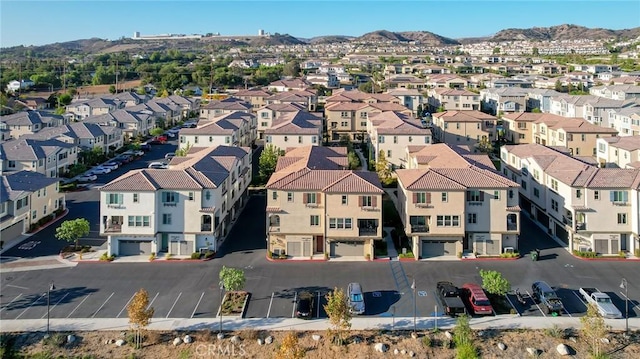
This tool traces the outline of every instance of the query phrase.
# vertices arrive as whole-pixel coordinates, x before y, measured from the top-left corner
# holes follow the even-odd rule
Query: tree
[[[496,295],[505,295],[511,288],[510,283],[504,278],[500,272],[493,270],[483,270],[481,269],[479,273],[483,281],[482,286],[488,293]]]
[[[116,89],[114,85],[110,85],[108,90],[110,90],[108,91],[112,94],[115,94],[116,93]]]
[[[541,113],[543,112],[539,109],[541,108],[536,108],[538,107],[534,108],[533,108],[531,112],[534,113]]]
[[[89,221],[83,218],[76,218],[78,219],[64,221],[56,230],[55,237],[59,240],[64,240],[68,242],[74,242],[77,250],[79,242],[78,244],[80,238],[89,234],[90,230],[90,226]]]
[[[134,296],[128,305],[127,310],[129,318],[129,322],[135,332],[135,348],[140,350],[142,340],[141,331],[149,325],[150,321],[154,314],[154,308],[149,307],[149,299],[148,292],[144,289],[140,289]]]
[[[304,358],[305,354],[305,349],[301,348],[298,342],[298,337],[297,333],[293,332],[289,332],[285,337],[282,342],[279,350],[276,355],[276,359],[299,359]]]
[[[349,330],[351,327],[351,319],[352,317],[348,303],[348,298],[344,291],[340,288],[335,287],[333,291],[329,292],[326,296],[327,304],[323,306],[328,316],[331,327],[330,331],[333,331],[334,337],[337,342],[341,346],[344,340],[343,336],[343,332]]]
[[[69,105],[72,101],[72,97],[70,94],[66,93],[65,94],[61,94],[58,98],[58,102],[60,106],[64,106]]]
[[[183,157],[186,156],[189,151],[192,147],[193,146],[189,143],[191,142],[187,142],[185,146],[185,147],[182,148],[175,151],[175,156],[179,157]]]
[[[580,318],[582,326],[581,330],[584,337],[591,349],[592,358],[601,358],[601,347],[602,343],[601,339],[605,337],[611,328],[606,324],[604,320],[600,315],[596,306],[590,303],[588,306],[586,315]]]
[[[493,146],[490,140],[485,136],[483,136],[476,146],[480,151],[485,153],[489,153],[493,151]]]
[[[353,170],[357,169],[360,165],[360,160],[358,156],[355,151],[349,151],[347,157],[348,159],[349,169]]]
[[[288,76],[295,77],[299,76],[301,70],[299,62],[297,60],[293,60],[288,62],[284,65],[283,72],[282,72],[284,76]]]
[[[262,152],[259,159],[259,176],[262,182],[266,183],[271,176],[275,170],[277,163],[278,158],[282,155],[281,151],[273,145],[268,145]]]
[[[149,131],[149,133],[153,136],[157,136],[161,135],[164,131],[162,128],[156,127]]]
[[[384,181],[388,180],[391,176],[391,170],[387,159],[383,150],[380,150],[378,157],[378,159],[375,164],[375,169],[379,177],[382,181]]]
[[[169,91],[168,93],[167,89],[164,89],[160,95],[159,97],[164,98],[168,97],[169,95]]]
[[[232,268],[223,266],[219,274],[219,277],[222,282],[226,291],[238,291],[243,289],[245,284],[245,278],[244,271],[240,269]]]

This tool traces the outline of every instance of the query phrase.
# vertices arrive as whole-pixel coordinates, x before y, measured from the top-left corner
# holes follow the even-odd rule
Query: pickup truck
[[[533,282],[532,289],[534,301],[539,302],[541,306],[542,311],[547,314],[554,314],[561,315],[564,308],[563,304],[561,300],[553,289],[547,283],[542,281]]]
[[[579,292],[587,303],[595,305],[598,311],[603,318],[613,319],[617,319],[622,318],[622,314],[620,310],[614,305],[609,295],[600,291],[596,288],[579,287]]]
[[[459,289],[450,282],[445,281],[437,282],[437,295],[445,314],[454,317],[458,315],[462,315],[466,313],[466,308],[461,298]]]

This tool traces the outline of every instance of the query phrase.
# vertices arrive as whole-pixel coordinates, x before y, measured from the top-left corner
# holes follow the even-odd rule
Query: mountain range
[[[383,41],[406,42],[414,41],[427,46],[442,46],[468,44],[486,41],[493,42],[527,40],[532,41],[550,41],[586,39],[593,40],[614,39],[623,40],[640,38],[640,27],[630,29],[616,30],[597,28],[590,28],[569,24],[548,27],[537,27],[522,29],[511,28],[502,30],[491,36],[454,39],[426,31],[413,31],[395,32],[384,30],[369,32],[358,37],[339,35],[321,36],[308,39],[299,38],[286,34],[277,34],[267,37],[234,37],[231,41],[216,37],[204,37],[200,39],[150,40],[134,40],[125,38],[117,40],[108,40],[95,38],[71,41],[38,46],[19,46],[8,48],[3,48],[0,57],[4,58],[24,56],[27,51],[52,55],[95,54],[125,51],[132,52],[145,52],[160,51],[168,49],[189,50],[211,47],[218,45],[235,46],[253,46],[336,43],[347,42],[376,42]]]

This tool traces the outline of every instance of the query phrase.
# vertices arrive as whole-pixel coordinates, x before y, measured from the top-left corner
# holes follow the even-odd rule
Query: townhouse
[[[555,239],[570,251],[588,251],[606,255],[618,255],[620,251],[634,253],[640,246],[638,234],[640,208],[638,206],[640,179],[640,169],[598,168],[548,147],[536,144],[513,146],[509,145],[501,147],[501,167],[505,175],[516,182],[520,182],[520,207]]]
[[[327,125],[327,130],[330,140],[337,141],[341,136],[345,135],[349,137],[354,141],[364,141],[364,137],[367,131],[367,119],[374,114],[386,111],[393,111],[405,114],[411,116],[413,111],[399,104],[386,102],[372,103],[344,102],[336,102],[325,107],[325,113]]]
[[[278,159],[276,169],[266,185],[267,193],[266,223],[267,233],[267,250],[277,256],[281,255],[310,258],[316,255],[331,257],[374,257],[374,241],[382,241],[382,198],[383,190],[377,175],[373,172],[348,170],[347,150],[343,147],[329,147],[307,146],[289,150]]]
[[[240,112],[251,113],[252,109],[251,103],[245,101],[237,98],[230,97],[225,99],[220,100],[212,101],[207,104],[200,107],[200,120],[210,120],[220,116],[224,114],[228,114],[234,112]]]
[[[452,74],[433,74],[428,77],[426,84],[427,88],[455,88],[460,89],[469,87],[469,82],[465,79],[459,76]]]
[[[241,90],[231,96],[239,99],[244,101],[250,103],[254,111],[265,106],[266,104],[266,98],[267,98],[273,95],[266,91],[259,89],[249,89],[245,90]]]
[[[196,128],[184,128],[179,131],[179,149],[186,149],[193,147],[210,147],[222,145],[231,146],[250,146],[254,143],[255,139],[256,118],[254,114],[246,112],[231,112],[206,120],[201,120]]]
[[[106,114],[87,118],[82,122],[96,124],[107,127],[113,127],[119,129],[122,133],[122,142],[127,143],[137,137],[149,135],[150,130],[154,128],[156,124],[156,119],[151,111],[144,111],[138,112],[130,109],[120,109]],[[111,131],[114,136],[113,141],[115,141],[118,134],[116,130]]]
[[[432,114],[433,134],[435,141],[455,145],[453,144],[469,145],[473,146],[483,141],[487,141],[491,144],[496,138],[496,131],[497,117],[478,111],[446,111]]]
[[[283,103],[281,104],[272,104],[264,106],[257,110],[256,109],[257,127],[257,139],[262,140],[264,139],[264,131],[271,127],[275,118],[279,117],[282,113],[296,112],[301,111],[307,108],[303,105],[295,103]]]
[[[518,112],[525,112],[527,109],[527,97],[528,89],[516,87],[505,87],[503,88],[489,88],[480,90],[480,96],[482,103],[482,107],[484,111],[488,111],[492,114],[497,115],[501,113]]]
[[[562,94],[554,90],[533,88],[534,89],[527,89],[526,102],[526,111],[532,111],[537,109],[544,113],[549,113],[551,105],[551,99],[555,96],[561,95]]]
[[[318,103],[318,99],[315,90],[291,90],[289,91],[280,93],[276,93],[266,98],[265,101],[267,105],[271,104],[275,104],[294,103],[302,105],[306,107],[308,111],[315,111],[317,107]]]
[[[504,139],[511,144],[525,144],[534,143],[533,132],[533,124],[542,117],[540,113],[523,112],[521,113],[507,113],[502,116],[502,121],[504,132]]]
[[[520,229],[520,210],[517,196],[519,185],[496,172],[487,155],[474,154],[469,148],[444,144],[435,144],[430,146],[412,146],[407,148],[409,168],[397,170],[398,184],[398,211],[406,234],[411,242],[412,250],[416,259],[446,256],[457,256],[470,252],[479,255],[498,255],[506,251],[514,251],[518,249],[518,237]]]
[[[322,145],[322,135],[323,127],[321,118],[305,111],[297,111],[295,112],[286,112],[275,118],[271,126],[264,131],[265,141],[265,145],[272,145],[279,149],[283,150],[293,147],[301,147],[310,145],[317,146]]]
[[[296,78],[288,79],[278,80],[271,83],[267,86],[267,91],[277,92],[300,91],[304,91],[312,88],[312,85],[304,79]]]
[[[108,95],[102,96],[100,97],[104,99],[109,99],[114,101],[120,103],[122,107],[130,107],[138,105],[149,101],[150,97],[144,94],[139,94],[135,92],[128,91],[126,92],[120,92]]]
[[[0,145],[1,150],[0,155],[1,165],[0,170],[0,174],[25,170],[40,173],[50,177],[57,177],[61,176],[68,170],[70,166],[77,163],[78,159],[79,148],[76,144],[68,143],[55,139],[44,140],[28,139],[18,139],[5,142]]]
[[[102,129],[108,126],[102,126],[92,123],[76,122],[66,125],[52,128],[48,128],[31,135],[25,135],[24,138],[42,140],[57,139],[64,142],[76,145],[82,149],[88,149],[99,148],[104,154],[110,151],[106,132]],[[122,132],[120,131],[120,137],[122,137]]]
[[[66,112],[72,114],[75,120],[81,120],[91,116],[103,115],[124,107],[124,102],[122,102],[107,98],[97,98],[93,99],[87,99],[77,100],[66,106]]]
[[[394,111],[385,111],[380,113],[372,114],[367,118],[367,134],[369,149],[369,159],[372,161],[379,161],[382,152],[391,169],[407,167],[405,152],[406,148],[411,145],[425,144],[429,145],[433,142],[431,130],[423,126],[420,121],[411,115],[405,113]]]
[[[182,120],[196,116],[193,114],[199,111],[201,105],[201,101],[199,98],[173,95],[171,95],[165,98],[157,98],[152,101],[163,104],[170,105],[174,112],[179,112],[179,114],[175,114],[180,116]]]
[[[411,75],[390,75],[385,81],[387,88],[410,89],[414,89],[421,90],[427,88],[427,84],[425,80],[415,76]]]
[[[607,115],[610,125],[613,129],[617,130],[620,136],[636,136],[640,135],[640,104],[636,105],[631,105],[623,108],[613,109],[609,109]]]
[[[477,111],[480,110],[480,96],[473,92],[462,89],[434,88],[427,91],[428,98],[427,100],[429,112],[433,112],[455,110],[473,110]]]
[[[155,127],[169,127],[173,126],[178,122],[183,119],[182,114],[183,110],[181,106],[171,101],[164,100],[161,98],[155,99],[149,101],[126,109],[129,112],[149,113],[154,119],[151,129]]]
[[[44,128],[61,126],[69,122],[64,117],[50,113],[38,111],[23,111],[17,113],[0,117],[0,129],[7,131],[7,139],[11,138],[16,139],[23,135],[36,133]]]
[[[309,74],[305,76],[305,80],[311,84],[319,86],[323,86],[327,88],[339,88],[340,82],[337,75],[333,73],[316,73],[314,74]]]
[[[58,179],[49,177],[39,173],[24,170],[1,175],[0,183],[0,238],[5,244],[32,229],[39,223],[46,222],[62,212],[66,205],[64,193],[59,193]]]
[[[424,103],[426,102],[423,95],[418,90],[414,89],[389,89],[386,93],[397,98],[401,102],[399,103],[412,111],[414,116],[418,116],[418,110],[424,108]]]
[[[193,146],[185,157],[176,157],[170,163],[169,169],[152,169],[132,170],[100,188],[100,234],[108,237],[108,253],[121,256],[157,253],[170,253],[176,255],[189,255],[206,249],[216,251],[228,233],[231,223],[236,219],[248,198],[246,190],[251,181],[252,156],[250,148],[242,147],[216,146],[206,148]]]
[[[597,161],[600,167],[615,168],[640,168],[640,135],[628,136],[623,137],[615,136],[603,138],[599,138],[596,140],[597,152]]]
[[[559,146],[567,148],[570,155],[579,156],[596,156],[596,139],[603,137],[612,137],[618,133],[615,129],[594,125],[581,118],[564,118],[559,116],[548,114],[537,114],[538,119],[533,122],[531,129],[534,143],[540,144],[546,146]]]

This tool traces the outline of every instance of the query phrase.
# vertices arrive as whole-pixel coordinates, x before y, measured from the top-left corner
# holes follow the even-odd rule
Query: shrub
[[[457,258],[462,258],[463,254],[463,252],[458,252],[457,254]]]
[[[597,257],[597,253],[593,251],[582,251],[574,250],[573,253],[575,255],[584,258],[595,258]]]
[[[66,337],[67,336],[62,333],[53,333],[47,338],[43,339],[43,344],[46,345],[50,346],[59,347],[57,348],[63,347],[66,342]]]
[[[370,260],[371,258],[371,256],[368,252],[365,256],[366,261],[367,260]]]
[[[430,337],[427,335],[425,335],[422,339],[422,345],[425,347],[430,347],[432,346],[432,342]]]
[[[216,252],[211,250],[207,250],[206,254],[205,252],[205,257],[206,259],[210,259],[214,257],[216,253]]]
[[[548,336],[552,337],[553,338],[560,339],[564,337],[564,330],[560,328],[557,324],[552,325],[554,326],[544,329],[544,333]]]
[[[478,352],[474,345],[471,343],[466,343],[456,348],[456,359],[475,359],[479,358]]]
[[[154,252],[152,252],[149,258],[150,261],[152,261],[156,259],[156,253]]]
[[[622,251],[619,251],[618,254],[619,257],[622,258],[626,258],[626,252]]]
[[[107,252],[104,252],[99,259],[101,261],[112,261],[114,260],[116,256],[114,254],[110,255],[109,256]]]
[[[521,255],[517,252],[511,252],[507,253],[501,253],[500,256],[502,258],[519,258],[520,256]]]
[[[201,255],[199,252],[195,252],[191,254],[191,259],[200,259]]]
[[[277,257],[280,259],[286,259],[287,257],[285,253],[283,252]]]
[[[408,250],[406,254],[402,253],[399,254],[399,258],[415,258],[414,254],[410,251],[409,252]]]
[[[640,259],[640,247],[639,249],[635,249],[634,253],[636,257],[639,257]]]

